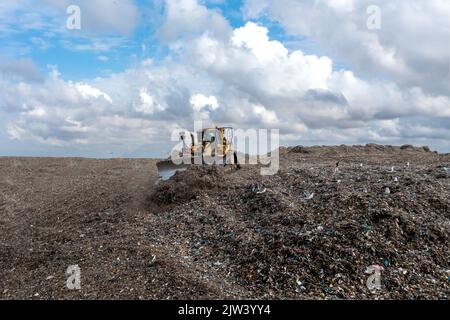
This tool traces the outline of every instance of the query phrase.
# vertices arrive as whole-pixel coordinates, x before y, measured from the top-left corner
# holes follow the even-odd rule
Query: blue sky
[[[171,131],[191,127],[196,118],[212,124],[230,123],[239,128],[279,128],[283,145],[348,143],[425,144],[442,151],[450,151],[449,68],[449,25],[448,2],[440,0],[400,2],[394,5],[386,1],[323,0],[311,1],[289,0],[133,0],[40,0],[17,0],[0,2],[0,155],[111,156],[160,156],[168,153],[174,142],[170,140]],[[72,4],[80,5],[82,30],[68,30],[66,8]],[[380,11],[381,28],[371,29],[366,23],[368,17],[367,8],[374,3]]]
[[[128,35],[112,32],[93,33],[74,30],[68,30],[64,28],[66,20],[69,16],[64,10],[56,10],[44,2],[43,11],[51,11],[53,15],[44,19],[51,27],[21,28],[20,22],[15,25],[17,32],[4,33],[0,38],[3,54],[12,58],[31,58],[44,75],[51,64],[57,66],[64,79],[78,81],[119,72],[141,60],[150,58],[157,62],[165,59],[170,53],[166,44],[161,42],[155,34],[164,18],[164,2],[148,0],[135,0],[134,3],[139,11],[139,19],[134,28],[132,33]],[[315,41],[304,36],[291,35],[285,32],[281,24],[266,17],[262,17],[259,22],[268,28],[270,38],[281,41],[291,50],[301,49],[306,53],[327,53]],[[241,0],[224,1],[220,0],[201,2],[209,9],[216,10],[225,17],[233,28],[242,27],[246,22],[242,8],[245,2]],[[96,41],[111,45],[110,49],[105,48],[91,49],[77,49],[79,45],[93,46]],[[14,13],[18,15],[17,21],[22,21],[21,15],[33,14],[33,6],[21,8]],[[343,62],[334,63],[336,68],[348,68],[347,64]],[[74,0],[69,3],[79,4]],[[58,32],[53,31],[58,28]]]
[[[14,58],[23,57],[31,58],[42,73],[47,73],[47,65],[56,65],[65,79],[77,81],[119,72],[143,59],[151,58],[157,62],[166,58],[169,53],[167,46],[154,35],[163,19],[164,11],[164,4],[158,1],[144,0],[137,0],[133,2],[139,10],[139,20],[131,34],[125,35],[114,32],[101,32],[97,34],[90,34],[90,32],[63,29],[56,33],[52,32],[52,28],[59,29],[65,25],[66,19],[70,16],[63,10],[54,10],[54,15],[50,18],[44,19],[49,23],[58,23],[50,28],[22,29],[17,32],[3,34],[0,40],[0,44],[3,48],[4,54]],[[245,22],[241,11],[242,1],[231,0],[233,1],[212,1],[203,3],[209,8],[220,11],[233,27],[241,27]],[[75,49],[80,45],[91,45],[96,41],[113,44],[109,50],[99,49],[85,50]],[[281,38],[285,36],[275,25],[270,34],[275,38]],[[16,13],[29,14],[33,13],[31,5],[30,8],[23,8]],[[141,49],[144,44],[147,50]],[[73,0],[72,4],[80,4]],[[81,13],[84,7],[81,5]],[[105,56],[108,60],[102,60]],[[47,5],[46,9],[52,7]]]

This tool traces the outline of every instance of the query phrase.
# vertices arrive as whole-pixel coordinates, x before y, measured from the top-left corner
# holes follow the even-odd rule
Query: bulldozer
[[[196,140],[193,133],[189,133],[188,138],[184,132],[180,133],[180,139],[183,145],[182,149],[178,156],[178,159],[183,159],[182,163],[177,164],[171,159],[164,160],[157,163],[159,177],[163,180],[167,180],[177,172],[185,170],[191,165],[213,165],[234,166],[239,169],[240,167],[238,161],[237,152],[234,147],[233,143],[234,137],[234,129],[231,127],[216,127],[203,129],[197,132],[197,138]],[[195,142],[197,139],[198,143]]]

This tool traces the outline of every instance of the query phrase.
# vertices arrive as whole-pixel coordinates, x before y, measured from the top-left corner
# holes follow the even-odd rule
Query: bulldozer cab
[[[201,135],[202,147],[204,156],[214,156],[218,155],[222,156],[226,156],[228,152],[232,149],[232,144],[234,136],[233,128],[229,127],[220,127],[215,128],[211,128],[202,130]]]

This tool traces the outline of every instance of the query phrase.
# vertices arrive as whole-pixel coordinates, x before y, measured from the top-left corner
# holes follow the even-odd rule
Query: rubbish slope
[[[355,298],[370,299],[448,299],[450,287],[450,255],[449,251],[450,223],[450,173],[444,169],[450,167],[450,154],[437,154],[425,148],[368,145],[358,146],[281,148],[280,169],[274,176],[261,176],[259,166],[243,166],[241,170],[218,167],[192,167],[176,174],[168,181],[157,181],[156,160],[28,159],[0,157],[0,298],[146,299],[226,298],[329,299]],[[82,269],[81,290],[70,291],[66,286],[66,268],[75,263]]]
[[[213,273],[219,272],[225,279],[249,290],[254,298],[330,299],[349,298],[385,298],[394,299],[417,298],[448,298],[450,269],[449,237],[450,233],[450,175],[443,169],[450,161],[450,156],[431,153],[427,148],[397,147],[370,145],[363,147],[319,147],[313,148],[297,147],[282,150],[281,169],[275,176],[261,176],[258,168],[246,167],[236,172],[226,172],[217,168],[196,167],[181,173],[159,186],[152,199],[158,203],[168,205],[167,210],[158,216],[166,231],[165,241],[179,240],[179,249]],[[374,267],[380,269],[380,286],[375,288],[366,285]]]

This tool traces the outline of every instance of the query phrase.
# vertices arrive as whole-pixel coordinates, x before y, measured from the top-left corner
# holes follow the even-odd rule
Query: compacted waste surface
[[[158,181],[155,160],[113,160],[0,158],[0,298],[78,298],[87,299],[110,298],[155,299],[214,298],[337,299],[348,298],[377,299],[448,299],[450,287],[450,174],[445,168],[450,168],[450,155],[431,152],[428,148],[382,146],[373,144],[365,146],[303,147],[280,148],[280,170],[272,176],[262,176],[258,165],[245,165],[239,170],[227,167],[193,166],[165,181]],[[68,290],[66,269],[71,265],[78,265],[81,271],[81,290]]]

